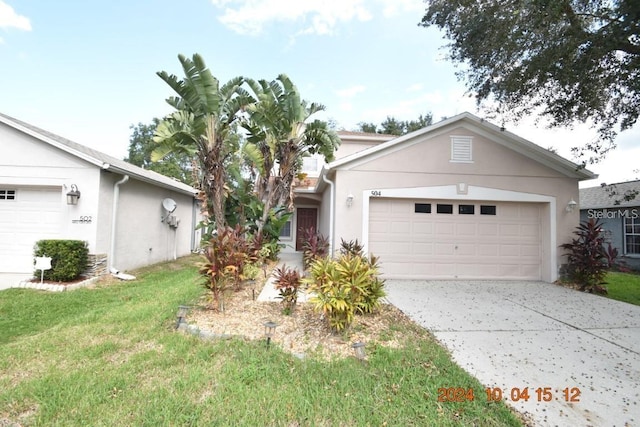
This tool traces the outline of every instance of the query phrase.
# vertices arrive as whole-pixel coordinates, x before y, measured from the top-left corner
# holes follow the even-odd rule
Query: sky
[[[447,60],[446,40],[438,29],[418,26],[425,10],[422,0],[213,0],[113,0],[108,2],[59,0],[0,0],[0,112],[119,158],[126,158],[132,124],[147,123],[172,111],[165,101],[173,92],[155,73],[162,70],[182,77],[178,54],[201,54],[214,75],[223,83],[236,76],[272,80],[282,73],[289,75],[305,99],[325,105],[326,109],[316,117],[337,122],[338,129],[355,130],[359,122],[381,123],[388,115],[401,120],[415,119],[421,114],[433,113],[434,121],[469,111],[545,148],[553,147],[561,155],[572,160],[570,148],[594,140],[596,133],[586,125],[549,130],[534,117],[512,124],[478,109],[455,72],[461,70]],[[640,178],[640,124],[616,138],[618,147],[604,162],[587,167],[600,177],[580,184],[582,188]]]

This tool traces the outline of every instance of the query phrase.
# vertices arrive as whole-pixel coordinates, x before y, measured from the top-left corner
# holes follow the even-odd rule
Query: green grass
[[[196,302],[203,291],[197,284],[197,273],[193,267],[180,268],[167,264],[137,272],[138,280],[61,293],[16,289],[0,292],[0,425],[85,426],[173,426],[177,425],[312,426],[449,425],[517,426],[522,424],[504,404],[487,403],[482,386],[451,361],[448,355],[429,335],[418,328],[404,349],[393,349],[372,345],[367,348],[369,361],[364,365],[352,358],[328,362],[312,358],[300,360],[274,346],[267,349],[263,343],[237,339],[207,342],[173,331],[177,305]],[[474,388],[475,400],[463,402],[438,402],[438,387]]]
[[[609,272],[604,280],[607,282],[608,297],[617,300],[637,305],[640,305],[640,275],[636,274],[613,272]]]

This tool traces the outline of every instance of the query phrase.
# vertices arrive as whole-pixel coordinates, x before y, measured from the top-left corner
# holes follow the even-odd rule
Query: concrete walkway
[[[387,284],[388,300],[408,315],[418,324],[430,330],[451,353],[454,360],[488,388],[501,390],[503,400],[521,412],[529,414],[538,426],[640,426],[640,307],[540,282],[403,281],[389,280]],[[518,391],[528,387],[529,401],[518,400]],[[442,384],[442,387],[456,387],[456,384]]]
[[[285,265],[290,268],[298,270],[301,274],[304,271],[302,258],[302,253],[280,253],[277,268]],[[279,302],[279,292],[274,288],[275,278],[273,274],[268,279],[260,294],[257,299],[259,301],[274,301]],[[307,297],[303,290],[298,291],[298,302],[306,302]]]
[[[20,287],[20,283],[30,280],[33,276],[32,274],[24,273],[0,273],[0,291],[3,290],[12,288],[16,287]]]

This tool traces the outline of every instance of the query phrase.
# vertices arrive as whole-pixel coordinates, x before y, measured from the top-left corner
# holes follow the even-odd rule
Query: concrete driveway
[[[540,282],[442,281],[407,281],[387,280],[388,300],[419,324],[430,330],[451,353],[457,363],[497,395],[497,387],[509,405],[532,418],[537,426],[640,426],[640,307]],[[526,387],[529,391],[529,400],[513,401],[518,397],[516,388],[522,390]],[[442,387],[456,387],[456,384],[442,384]]]

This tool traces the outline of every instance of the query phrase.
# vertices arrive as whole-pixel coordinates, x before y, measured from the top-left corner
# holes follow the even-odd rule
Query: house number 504
[[[379,190],[372,190],[371,192],[371,196],[378,197],[382,195],[382,192]]]

